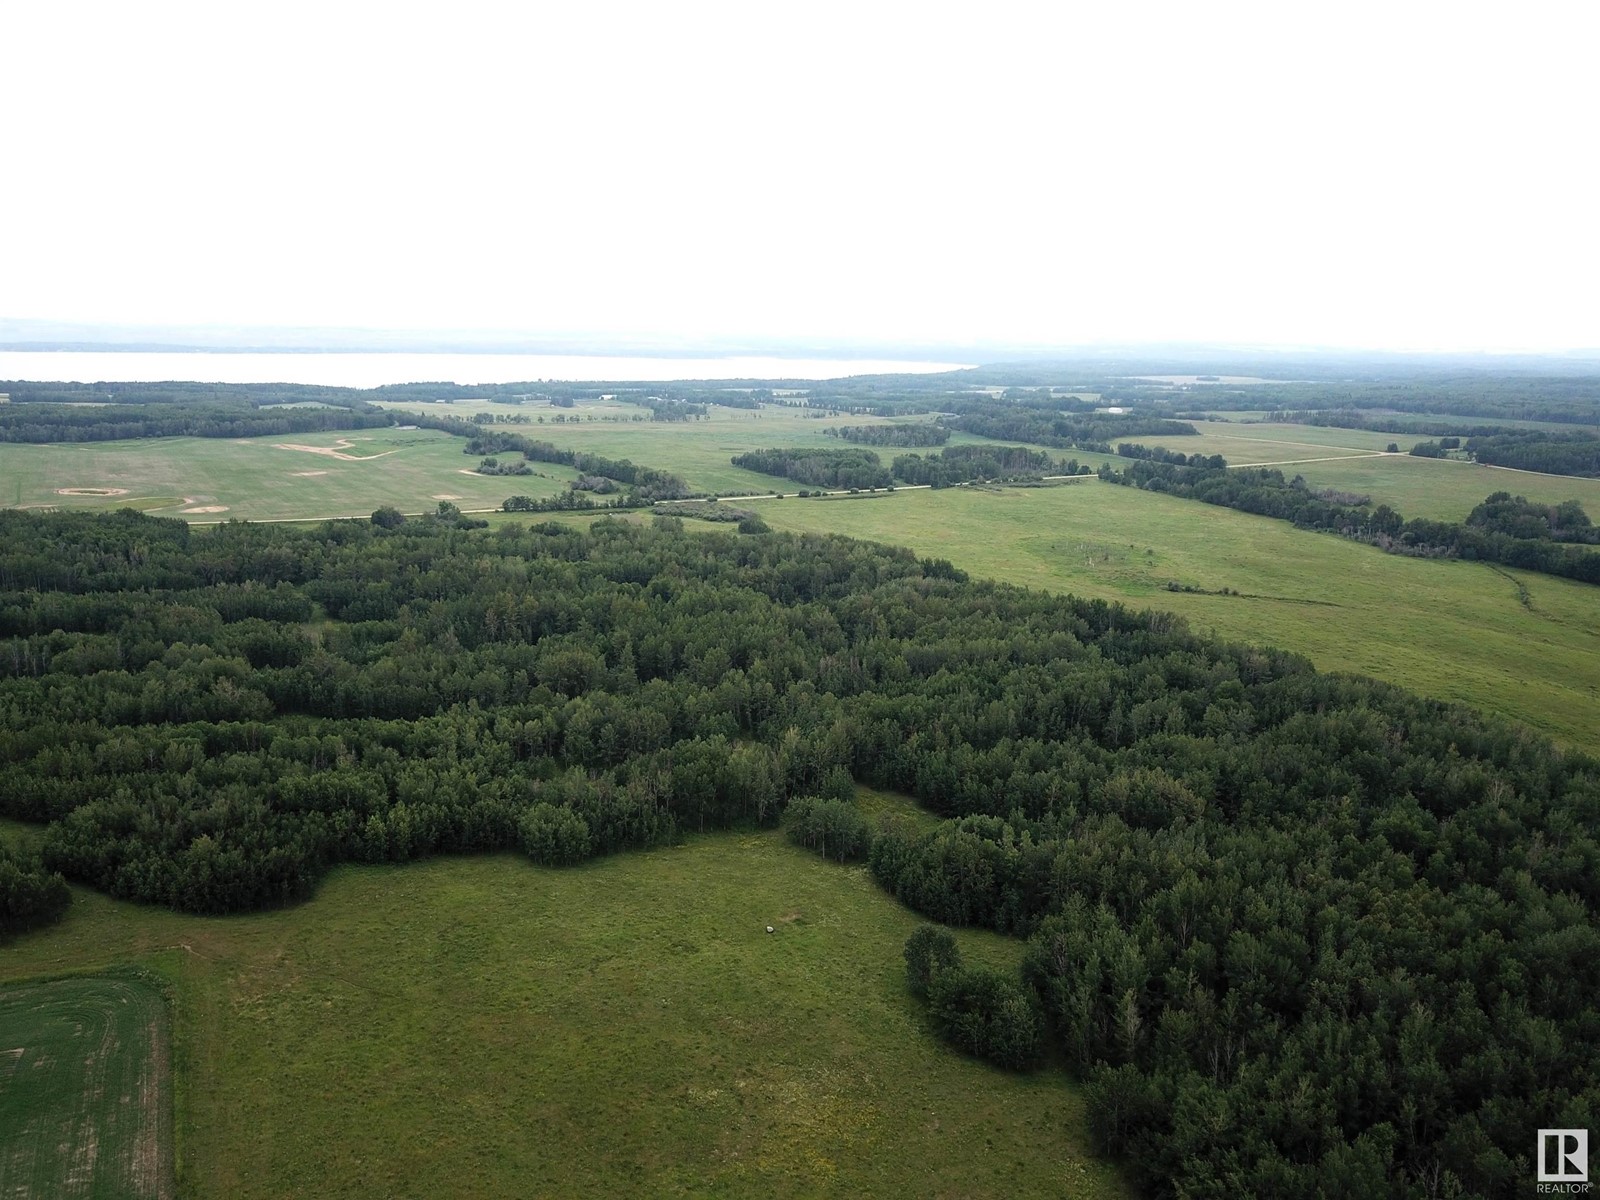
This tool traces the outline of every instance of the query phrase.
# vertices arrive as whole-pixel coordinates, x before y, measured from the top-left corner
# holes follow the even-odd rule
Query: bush
[[[0,847],[0,936],[52,923],[63,915],[71,900],[67,884],[60,874],[47,871],[38,855]]]
[[[906,941],[904,950],[909,986],[917,996],[926,997],[933,978],[941,973],[960,971],[962,963],[959,948],[953,936],[946,930],[930,925],[920,925]]]
[[[571,865],[590,857],[592,851],[590,829],[584,818],[570,808],[539,802],[528,809],[518,823],[519,841],[522,849],[533,861],[544,865],[559,866]]]
[[[869,843],[868,823],[852,801],[812,796],[791,801],[784,814],[783,822],[789,838],[794,843],[841,862],[860,859],[865,856]]]
[[[935,1025],[943,1038],[969,1053],[1009,1069],[1027,1069],[1036,1063],[1040,1052],[1041,1021],[1034,997],[1017,980],[984,966],[934,972],[929,980],[928,996]]]
[[[403,524],[406,518],[399,510],[392,506],[385,505],[379,508],[371,514],[371,523],[378,527],[388,529],[395,528]]]
[[[737,528],[741,534],[757,534],[769,532],[770,528],[762,517],[752,514],[739,521]]]

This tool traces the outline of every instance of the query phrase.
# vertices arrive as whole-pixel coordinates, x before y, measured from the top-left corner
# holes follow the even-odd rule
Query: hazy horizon
[[[9,188],[0,203],[12,239],[0,285],[0,317],[66,324],[483,332],[569,345],[607,339],[686,348],[774,345],[1064,350],[1173,345],[1406,353],[1561,353],[1600,345],[1600,242],[1588,213],[1600,166],[1586,150],[1593,101],[1585,9],[1573,4],[1439,14],[1371,3],[1321,10],[1252,3],[1083,10],[1004,5],[978,16],[900,5],[756,12],[742,6],[604,4],[522,12],[468,5],[437,21],[293,4],[258,13],[160,3],[80,18],[70,9],[22,5],[0,16],[13,55],[10,90],[30,100],[8,132]]]

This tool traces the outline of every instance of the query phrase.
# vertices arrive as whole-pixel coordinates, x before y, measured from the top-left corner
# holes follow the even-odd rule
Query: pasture
[[[489,477],[472,472],[478,460],[463,453],[463,439],[430,430],[381,428],[239,439],[171,438],[41,445],[0,443],[0,502],[10,506],[111,509],[130,506],[160,516],[177,516],[193,521],[311,519],[366,516],[385,503],[408,513],[431,511],[445,498],[466,510],[495,508],[509,495],[549,496],[563,489],[576,472],[555,464],[532,464],[538,475]]]
[[[0,987],[0,1196],[165,1198],[173,1195],[170,1067],[165,1004],[157,987],[130,974],[80,976]]]
[[[210,920],[133,906],[79,889],[62,924],[15,940],[0,960],[0,980],[131,962],[160,972],[174,995],[179,1186],[186,1194],[236,1196],[764,1195],[1124,1196],[1121,1180],[1084,1147],[1082,1102],[1055,1069],[1015,1076],[955,1054],[938,1041],[905,985],[900,947],[918,920],[875,886],[864,868],[839,867],[788,845],[777,832],[716,835],[554,872],[510,856],[445,859],[398,867],[340,867],[309,903],[287,910]],[[966,956],[998,965],[1015,963],[1021,944],[985,932],[957,931]],[[874,793],[876,811],[904,802]]]

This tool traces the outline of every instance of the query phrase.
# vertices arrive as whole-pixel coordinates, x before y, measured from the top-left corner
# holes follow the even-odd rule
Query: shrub
[[[528,809],[518,823],[519,842],[524,852],[534,861],[543,865],[558,866],[570,865],[588,858],[592,851],[589,825],[581,815],[566,807],[539,802]]]
[[[928,996],[935,1025],[943,1038],[969,1053],[1009,1069],[1027,1069],[1036,1063],[1040,1051],[1041,1023],[1035,999],[1017,980],[985,966],[934,972],[929,981]]]
[[[70,903],[70,892],[61,874],[47,871],[37,854],[9,850],[0,845],[0,935],[10,934],[51,923],[60,918]]]

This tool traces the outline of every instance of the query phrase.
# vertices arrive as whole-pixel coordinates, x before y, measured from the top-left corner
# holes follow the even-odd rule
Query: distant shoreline
[[[396,350],[371,351],[247,350],[131,350],[127,348],[83,350],[19,350],[0,347],[0,380],[47,382],[180,382],[230,384],[283,383],[358,388],[421,382],[449,382],[464,386],[547,381],[608,383],[713,381],[754,384],[826,380],[865,375],[932,374],[970,368],[970,363],[913,359],[837,356],[547,354]]]

